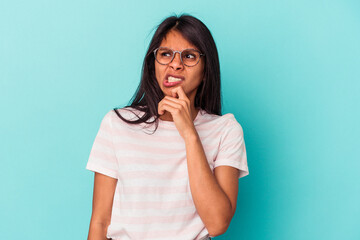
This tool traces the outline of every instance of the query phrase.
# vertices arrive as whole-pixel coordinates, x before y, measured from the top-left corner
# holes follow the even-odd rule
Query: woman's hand
[[[190,101],[186,95],[182,87],[179,86],[172,89],[172,93],[173,97],[166,96],[159,102],[158,107],[158,114],[163,115],[167,111],[171,113],[172,117],[177,129],[184,140],[188,137],[197,133],[195,127],[193,123],[191,112]],[[178,96],[178,98],[175,97]]]

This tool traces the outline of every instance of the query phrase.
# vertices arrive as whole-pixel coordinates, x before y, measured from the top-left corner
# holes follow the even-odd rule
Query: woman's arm
[[[92,209],[92,213],[89,230],[88,240],[106,240],[107,229],[110,223],[113,200],[114,195],[116,186],[118,180],[114,178],[95,172],[94,181],[93,202]]]
[[[225,233],[236,210],[236,205],[238,189],[238,182],[239,170],[229,166],[220,166],[214,169],[215,177],[210,168],[200,139],[197,133],[184,139],[186,147],[187,164],[189,176],[190,187],[194,203],[198,213],[205,225],[208,231],[210,236],[214,237]]]
[[[187,165],[189,177],[189,181],[191,192],[195,206],[199,215],[208,231],[210,236],[214,237],[225,233],[235,212],[238,187],[239,170],[233,167],[227,166],[219,166],[214,171],[215,176],[213,175],[206,157],[200,138],[194,125],[190,106],[194,107],[181,86],[171,89],[173,97],[166,96],[158,103],[158,111],[159,115],[163,115],[165,111],[170,111],[174,122],[179,133],[185,142],[186,149]]]

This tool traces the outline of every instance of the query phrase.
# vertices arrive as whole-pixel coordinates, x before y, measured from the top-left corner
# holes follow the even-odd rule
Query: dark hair
[[[131,104],[125,107],[131,107],[145,113],[140,116],[134,113],[139,118],[134,121],[130,121],[120,115],[116,108],[113,109],[118,116],[124,121],[131,124],[138,124],[142,123],[151,124],[156,123],[155,133],[158,126],[158,104],[165,96],[158,84],[155,74],[155,60],[153,51],[160,46],[163,39],[170,30],[175,30],[182,34],[185,39],[198,48],[201,52],[205,54],[204,59],[204,80],[198,87],[194,102],[195,108],[199,107],[208,113],[212,114],[221,115],[221,99],[220,70],[218,54],[215,42],[209,30],[202,21],[196,18],[186,14],[179,16],[172,16],[168,17],[159,24],[150,43],[143,63],[142,70],[141,81],[134,95],[130,100]],[[153,121],[148,121],[151,117],[155,117]]]

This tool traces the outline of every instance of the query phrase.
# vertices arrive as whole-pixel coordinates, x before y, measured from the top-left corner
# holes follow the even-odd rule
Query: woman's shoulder
[[[230,113],[222,114],[224,115],[219,115],[208,113],[204,110],[202,110],[202,113],[204,121],[209,122],[214,122],[221,124],[226,124],[224,125],[231,123],[237,122],[236,118],[235,118],[234,114]]]
[[[232,113],[228,113],[221,115],[211,114],[204,111],[201,123],[205,124],[209,124],[210,125],[212,129],[217,128],[221,129],[223,131],[229,131],[236,130],[242,132],[243,130],[242,126],[241,125],[237,120],[234,114]]]
[[[137,109],[130,107],[123,107],[121,108],[113,108],[109,110],[108,111],[105,115],[104,118],[105,121],[109,122],[111,126],[136,128],[136,125],[142,125],[140,124],[131,124],[126,122],[125,120],[129,121],[133,121],[137,120],[145,113]]]
[[[123,108],[113,108],[107,111],[103,118],[104,119],[106,119],[108,121],[113,121],[118,118],[117,116],[121,115],[121,116],[126,118],[127,120],[130,116],[130,118],[135,114],[131,114],[131,110],[125,107]]]
[[[119,114],[126,119],[132,121],[137,119],[143,115],[144,113],[144,112],[135,108],[131,107],[123,107],[121,108],[115,108],[110,111],[112,115],[116,115],[118,116]]]

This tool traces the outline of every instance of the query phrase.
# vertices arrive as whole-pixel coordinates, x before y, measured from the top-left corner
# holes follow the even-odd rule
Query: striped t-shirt
[[[209,234],[205,226],[197,212],[191,194],[188,175],[185,143],[178,131],[174,122],[159,119],[158,129],[151,135],[155,127],[149,129],[143,128],[146,124],[133,125],[122,121],[112,109],[104,116],[91,150],[86,169],[97,172],[118,179],[113,202],[111,221],[106,236],[115,240],[136,240],[140,239],[149,240],[198,240]],[[210,114],[200,109],[194,121],[194,125],[201,140],[207,160],[212,171],[218,166],[225,165],[240,169],[239,178],[249,175],[248,169],[245,145],[242,128],[233,115],[229,113],[222,116]],[[117,109],[124,118],[131,120],[137,119],[135,115],[125,108]],[[141,115],[141,111],[131,108],[127,108],[133,110],[137,115]]]

